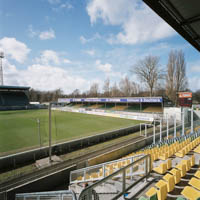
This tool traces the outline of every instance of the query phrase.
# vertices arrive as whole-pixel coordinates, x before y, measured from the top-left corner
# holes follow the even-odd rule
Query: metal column
[[[162,140],[162,120],[160,120],[160,143]]]
[[[184,130],[184,109],[182,112],[182,136],[184,136],[185,135]]]
[[[51,149],[51,101],[49,104],[49,160],[50,164],[52,160],[51,157],[52,152]]]
[[[166,115],[167,117],[167,140],[169,137],[169,127],[168,114]]]
[[[174,138],[176,138],[176,113],[174,116]]]
[[[155,144],[156,137],[155,134],[156,134],[155,127],[155,121],[154,121],[153,134],[153,144]]]
[[[193,106],[192,104],[191,113],[191,133],[195,132],[194,131],[193,124]]]

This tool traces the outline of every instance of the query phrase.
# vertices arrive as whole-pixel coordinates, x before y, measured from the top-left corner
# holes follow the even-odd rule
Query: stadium
[[[171,101],[164,96],[116,97],[77,97],[58,98],[56,102],[48,102],[46,106],[30,103],[30,87],[6,86],[2,84],[0,88],[0,173],[0,200],[112,200],[116,199],[155,200],[200,200],[200,113],[199,106],[192,103],[192,92],[184,91],[176,94],[178,105],[173,105]],[[200,28],[194,23],[199,23],[199,18],[196,14],[196,10],[200,5],[197,1],[190,2],[184,1],[160,1],[142,0],[200,52]]]

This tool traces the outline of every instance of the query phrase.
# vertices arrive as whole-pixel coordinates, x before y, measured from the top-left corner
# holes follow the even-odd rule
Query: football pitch
[[[0,111],[0,156],[8,154],[26,150],[38,147],[48,145],[48,110],[25,110],[21,111]],[[56,111],[52,111],[52,139],[53,143],[62,142],[75,139],[92,135],[103,132],[121,128],[126,127],[140,123],[140,121],[126,119],[107,117],[84,114],[80,113],[76,113]],[[37,122],[39,118],[40,123]]]

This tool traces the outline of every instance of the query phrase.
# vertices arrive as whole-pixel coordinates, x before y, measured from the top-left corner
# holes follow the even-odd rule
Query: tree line
[[[97,82],[92,83],[89,90],[81,92],[78,88],[74,90],[71,94],[64,94],[60,88],[54,91],[43,92],[45,91],[39,91],[32,89],[30,91],[30,101],[37,101],[42,102],[57,101],[57,99],[63,97],[67,98],[71,98],[102,97],[123,97],[152,96],[163,96],[169,98],[172,102],[177,103],[177,96],[178,92],[185,91],[189,91],[188,83],[186,73],[186,63],[184,54],[182,50],[172,50],[168,56],[168,60],[167,64],[165,68],[161,66],[160,61],[160,57],[156,56],[149,55],[140,60],[129,69],[129,74],[136,78],[132,81],[128,76],[120,78],[119,82],[114,82],[112,85],[108,77],[104,82],[102,89]],[[200,90],[194,93],[194,98],[198,101],[200,101]]]

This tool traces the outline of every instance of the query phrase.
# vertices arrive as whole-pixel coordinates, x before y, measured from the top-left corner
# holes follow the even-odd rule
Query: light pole
[[[168,114],[166,114],[167,126],[167,140],[169,137],[169,125]]]
[[[176,114],[175,112],[174,119],[174,138],[176,138]]]
[[[0,52],[0,85],[3,85],[3,71],[2,60],[4,57],[4,53],[2,52]]]
[[[40,147],[41,149],[42,143],[41,145],[41,140],[40,127],[40,119],[38,117],[37,121],[38,125],[38,134]]]
[[[52,161],[51,156],[52,156],[51,143],[51,107],[52,103],[50,101],[49,103],[49,163],[53,162]]]
[[[191,132],[193,133],[194,132],[193,121],[193,113],[194,109],[193,111],[193,106],[192,104],[191,113]]]
[[[182,111],[182,136],[186,135],[184,133],[184,108]]]

